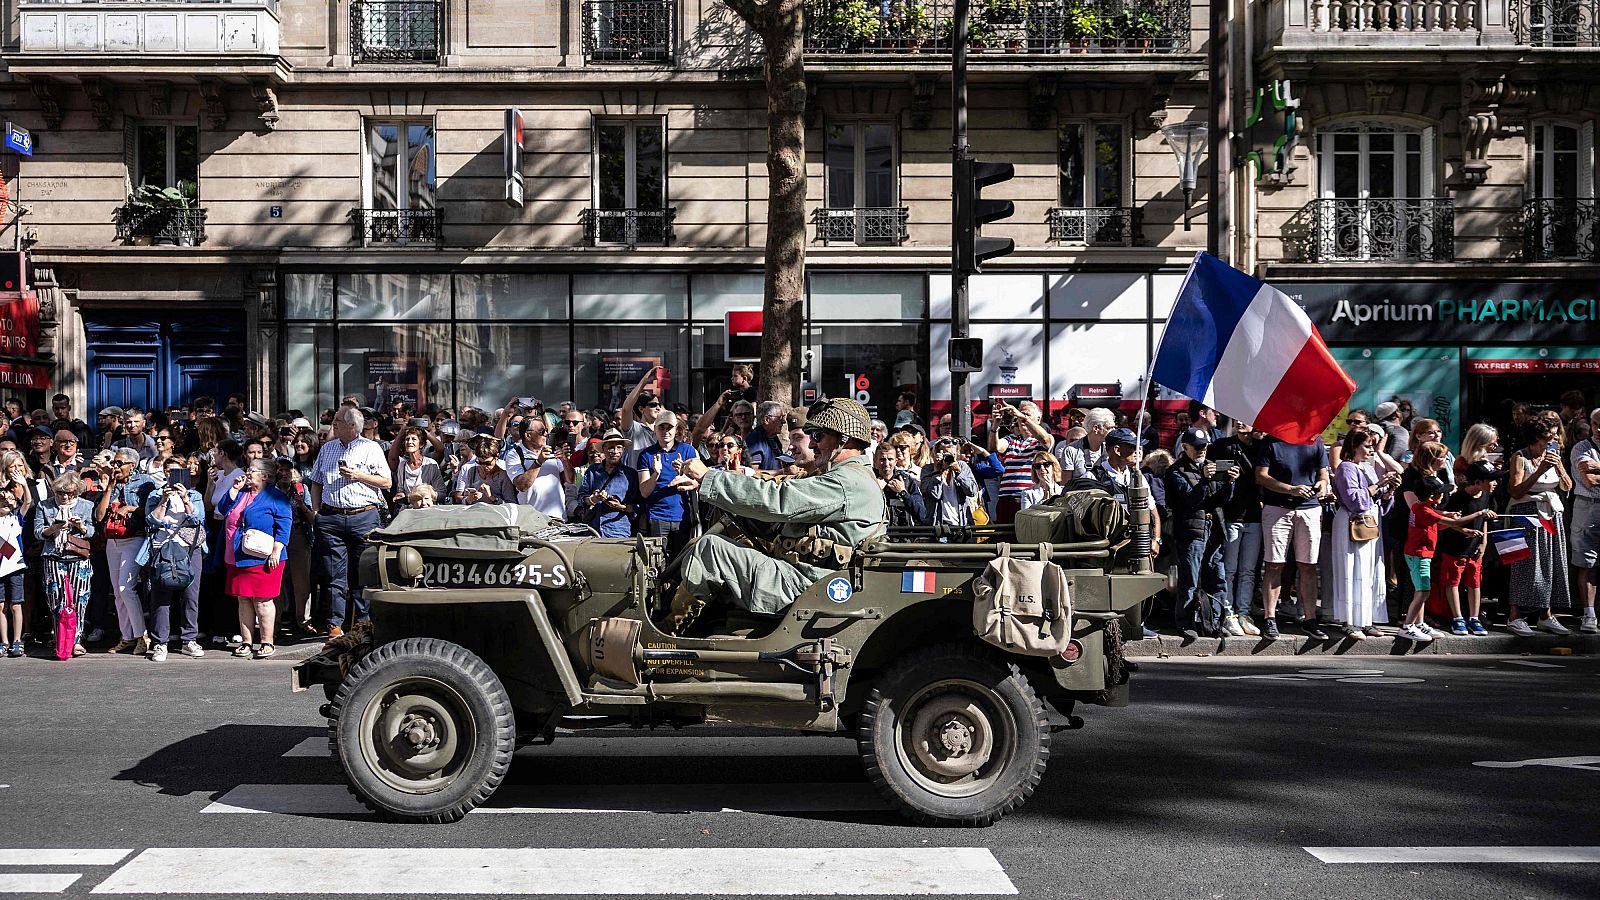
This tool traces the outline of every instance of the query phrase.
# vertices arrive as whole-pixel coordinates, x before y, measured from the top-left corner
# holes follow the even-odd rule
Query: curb
[[[1284,635],[1276,641],[1256,637],[1200,638],[1186,643],[1182,638],[1167,634],[1126,643],[1125,655],[1130,658],[1196,657],[1395,656],[1425,657],[1430,656],[1583,655],[1600,654],[1600,635],[1575,633],[1565,636],[1541,634],[1531,638],[1499,633],[1484,637],[1447,636],[1422,645],[1394,635],[1358,641],[1341,636],[1319,641],[1304,635]]]

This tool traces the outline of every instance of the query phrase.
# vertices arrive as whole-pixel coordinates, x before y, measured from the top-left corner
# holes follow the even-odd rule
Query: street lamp
[[[1163,126],[1160,130],[1177,158],[1180,168],[1180,184],[1184,199],[1184,231],[1191,231],[1190,212],[1197,183],[1197,169],[1200,156],[1207,143],[1208,128],[1204,123],[1184,122]]]

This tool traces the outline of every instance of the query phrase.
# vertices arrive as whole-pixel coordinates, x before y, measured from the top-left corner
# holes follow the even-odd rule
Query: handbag
[[[1356,543],[1362,543],[1373,540],[1379,537],[1379,525],[1375,515],[1370,510],[1358,516],[1354,516],[1349,519],[1349,540]]]
[[[252,558],[266,560],[272,555],[275,542],[271,535],[258,529],[251,528],[246,530],[241,537],[240,550],[244,555]]]
[[[60,577],[63,596],[63,602],[56,616],[56,637],[55,656],[58,661],[70,659],[77,644],[78,622],[75,593],[70,575],[64,572]]]
[[[67,535],[62,548],[69,556],[80,558],[88,558],[91,553],[91,545],[88,539],[74,535]]]

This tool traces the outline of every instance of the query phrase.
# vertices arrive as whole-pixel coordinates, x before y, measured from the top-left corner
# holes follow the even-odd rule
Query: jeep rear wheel
[[[994,823],[1027,800],[1041,780],[1049,755],[1049,727],[1041,701],[1018,669],[980,649],[962,645],[946,645],[913,652],[892,665],[872,688],[858,723],[858,745],[869,780],[907,817],[924,824],[983,826]]]
[[[441,640],[413,638],[379,646],[360,660],[341,683],[330,705],[330,749],[345,773],[351,792],[366,806],[386,818],[398,821],[440,823],[456,821],[491,795],[505,777],[514,749],[516,721],[502,683],[482,660],[461,646]]]

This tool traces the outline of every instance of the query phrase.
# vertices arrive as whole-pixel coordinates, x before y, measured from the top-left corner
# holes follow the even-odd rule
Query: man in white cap
[[[638,471],[641,497],[644,503],[640,529],[646,536],[664,538],[667,557],[672,559],[685,546],[691,534],[689,513],[693,495],[672,486],[671,481],[676,478],[679,464],[698,458],[696,451],[687,444],[676,442],[676,431],[679,420],[675,413],[669,410],[659,413],[653,424],[656,440],[654,444],[640,452]]]
[[[1384,430],[1389,437],[1384,449],[1393,458],[1403,460],[1408,458],[1410,434],[1401,423],[1401,413],[1398,404],[1392,401],[1385,401],[1378,404],[1374,412],[1374,419]]]

